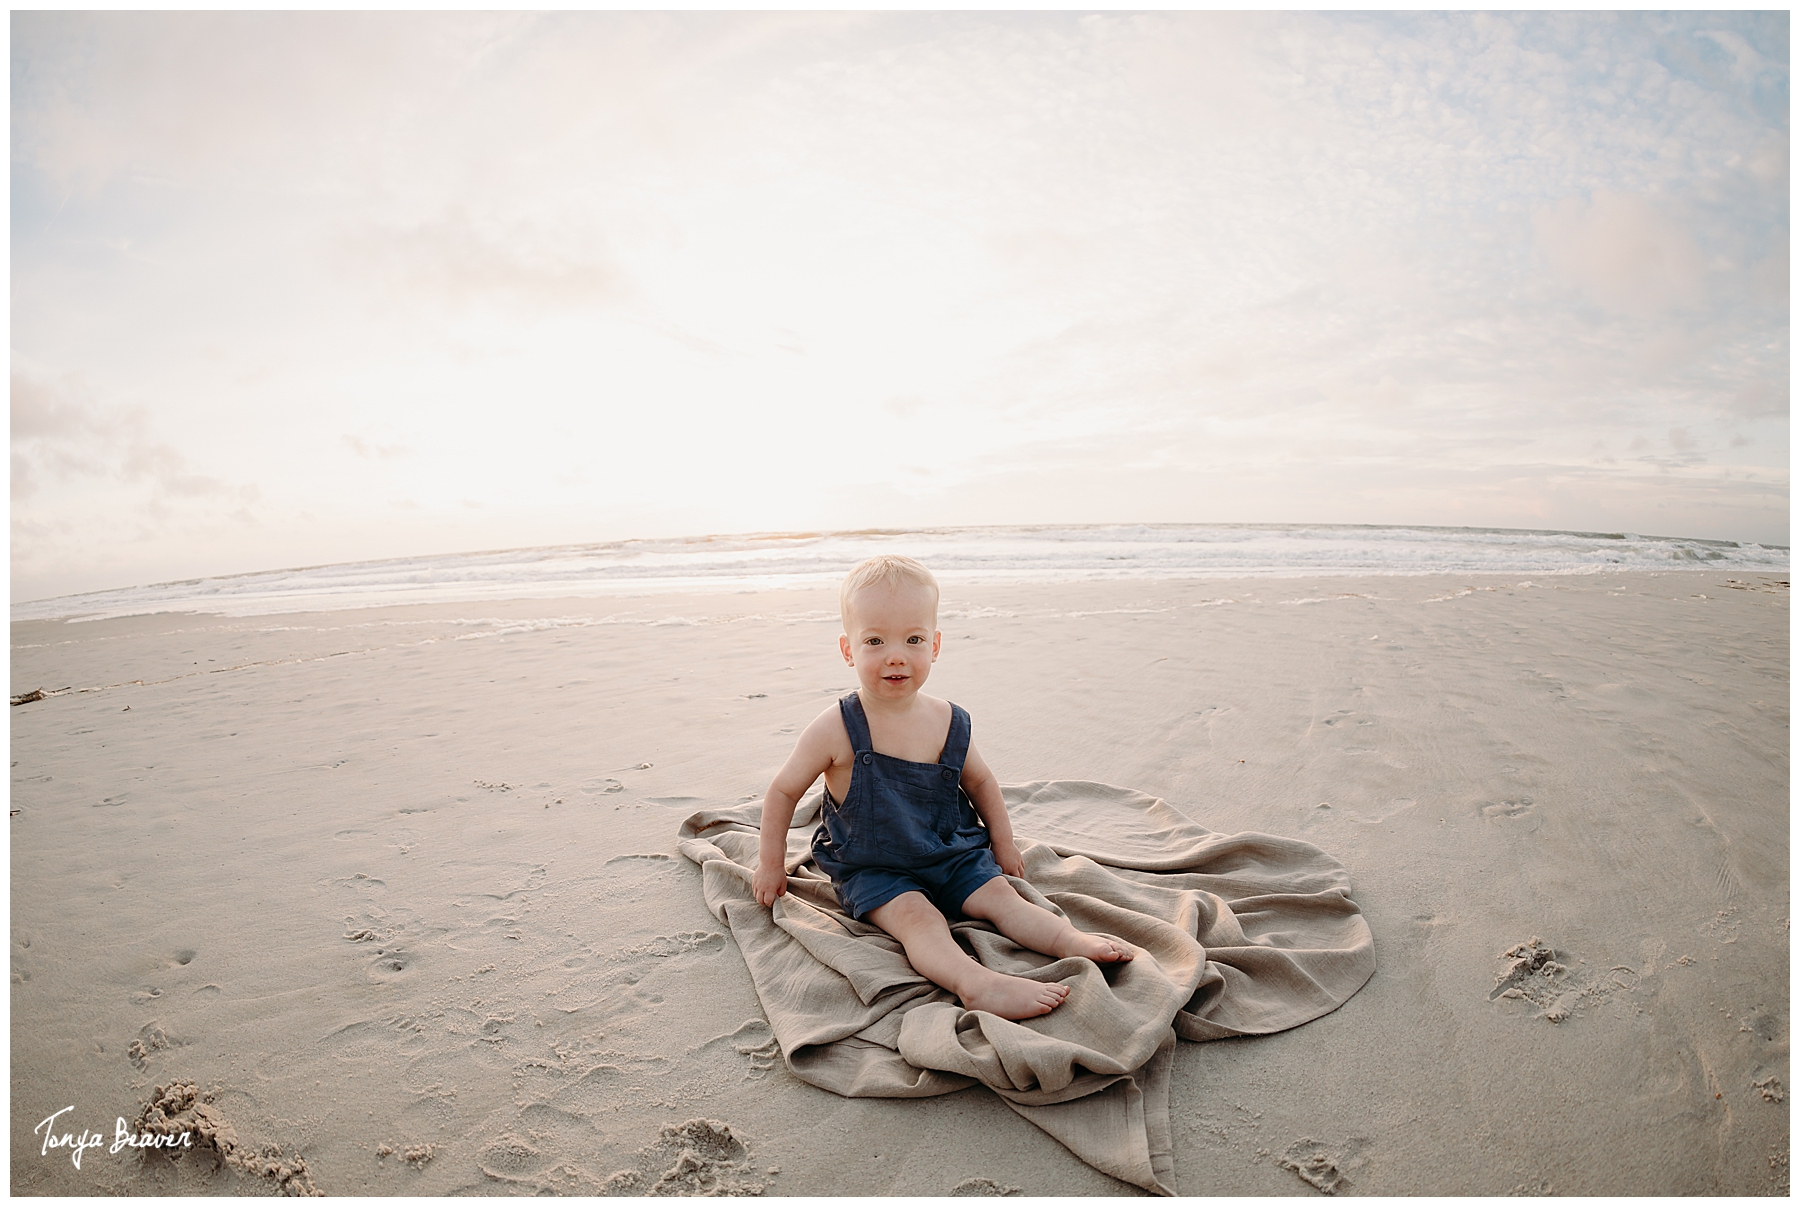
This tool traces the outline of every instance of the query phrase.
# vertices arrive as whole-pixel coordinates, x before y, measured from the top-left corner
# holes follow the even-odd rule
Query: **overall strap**
[[[965,762],[970,744],[972,725],[969,715],[963,708],[952,703],[952,718],[939,764],[953,769],[960,773]]]
[[[839,700],[839,705],[843,723],[854,752],[860,754],[872,751],[872,741],[858,692],[853,690]]]

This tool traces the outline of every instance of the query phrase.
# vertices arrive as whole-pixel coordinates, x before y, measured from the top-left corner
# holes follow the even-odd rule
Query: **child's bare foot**
[[[1076,956],[1085,957],[1097,963],[1124,962],[1133,959],[1133,953],[1122,944],[1103,936],[1086,933],[1070,927],[1061,937],[1060,941],[1055,944],[1056,950],[1048,953],[1059,957]]]
[[[1067,997],[1069,990],[1061,984],[1039,982],[982,969],[982,975],[959,996],[966,1009],[984,1011],[1012,1020],[1041,1016],[1051,1011]]]

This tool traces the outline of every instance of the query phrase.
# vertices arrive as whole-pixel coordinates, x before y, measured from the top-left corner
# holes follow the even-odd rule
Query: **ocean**
[[[162,612],[197,612],[239,616],[405,604],[645,594],[697,590],[728,592],[834,584],[853,564],[877,552],[901,552],[921,558],[945,584],[1096,580],[1501,573],[1539,576],[1641,570],[1789,571],[1788,547],[1634,534],[1469,528],[1269,524],[1147,524],[1074,526],[986,527],[711,536],[639,540],[376,560],[195,579],[14,603],[12,619],[94,619]]]

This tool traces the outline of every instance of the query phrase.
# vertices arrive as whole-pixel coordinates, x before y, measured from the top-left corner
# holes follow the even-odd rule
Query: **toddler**
[[[963,708],[921,693],[942,641],[935,625],[939,591],[931,572],[912,558],[882,554],[857,565],[842,585],[840,651],[857,676],[858,688],[821,713],[807,728],[766,793],[754,893],[765,907],[786,893],[786,834],[799,800],[823,773],[826,790],[822,822],[812,842],[815,861],[830,877],[843,909],[900,940],[915,971],[956,995],[966,1007],[1016,1020],[1048,1013],[1068,995],[1066,987],[1003,974],[979,964],[954,941],[946,915],[982,919],[1022,946],[1055,957],[1080,956],[1099,962],[1129,961],[1132,952],[1118,942],[1076,930],[1067,920],[1022,898],[1005,877],[1025,874],[997,780],[970,742],[970,720]]]

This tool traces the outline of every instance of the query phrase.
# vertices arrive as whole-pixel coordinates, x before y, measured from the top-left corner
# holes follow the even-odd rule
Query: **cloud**
[[[459,305],[480,299],[545,309],[620,301],[631,293],[626,275],[606,255],[597,238],[588,232],[550,230],[535,222],[495,220],[480,222],[454,207],[441,217],[406,225],[369,228],[342,239],[339,265],[354,272],[373,270],[402,292]]]
[[[1533,215],[1538,245],[1555,274],[1575,286],[1600,306],[1617,312],[1647,317],[1678,309],[1695,309],[1704,301],[1705,269],[1701,252],[1691,234],[1644,197],[1596,191],[1588,201],[1570,197]]]
[[[172,502],[199,501],[235,509],[241,519],[249,519],[247,508],[261,496],[255,485],[236,485],[196,469],[183,453],[154,435],[150,413],[142,408],[107,407],[94,402],[78,374],[51,378],[16,369],[11,373],[12,499],[25,504],[51,485],[72,486],[78,490],[103,489],[123,484],[148,487],[137,503],[158,519],[166,516]]]
[[[56,380],[39,379],[15,369],[11,375],[12,498],[17,502],[31,498],[41,486],[43,474],[61,478],[101,475],[110,469],[106,452],[139,442],[132,438],[142,431],[144,417],[105,412],[90,401],[79,375],[68,375]]]
[[[1788,382],[1760,379],[1748,383],[1734,393],[1725,405],[1726,413],[1740,418],[1754,420],[1787,417],[1789,410]]]
[[[342,441],[362,458],[376,458],[384,460],[406,455],[411,451],[403,445],[375,444],[353,434],[343,434]]]
[[[1773,66],[1768,59],[1751,46],[1747,40],[1737,33],[1725,30],[1698,30],[1698,36],[1710,39],[1733,58],[1733,73],[1739,80],[1752,81]]]

